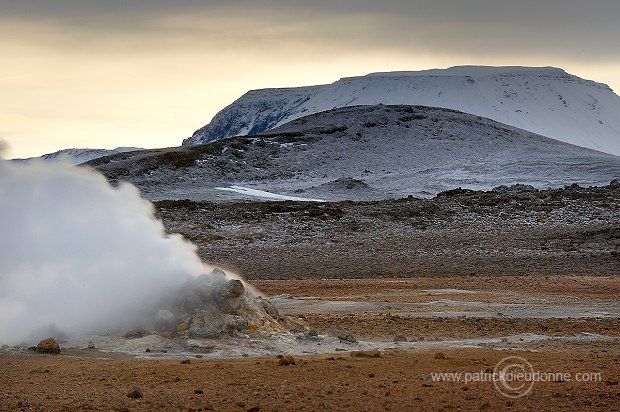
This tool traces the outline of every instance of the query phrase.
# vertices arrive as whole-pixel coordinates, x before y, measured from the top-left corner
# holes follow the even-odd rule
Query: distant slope
[[[495,67],[462,66],[453,68],[411,72],[375,73],[360,77],[345,78],[329,85],[282,89],[267,89],[250,91],[217,114],[209,124],[198,130],[189,138],[184,141],[184,145],[204,143],[232,136],[259,133],[303,116],[335,108],[358,105],[389,104],[422,105],[449,108],[481,116],[565,142],[613,154],[620,155],[620,98],[608,86],[574,76],[556,68]]]
[[[381,105],[342,108],[307,116],[260,135],[236,137],[203,145],[125,153],[88,162],[113,181],[127,180],[138,186],[146,197],[152,199],[226,199],[246,197],[240,193],[218,191],[217,187],[239,186],[278,194],[328,200],[397,198],[409,195],[428,196],[453,188],[489,189],[500,185],[527,184],[540,188],[559,187],[573,183],[584,185],[607,185],[612,179],[620,177],[620,157],[574,146],[476,116],[452,110],[417,106],[386,106]]]
[[[65,161],[74,165],[80,164],[94,159],[119,153],[122,153],[131,151],[142,150],[141,148],[125,147],[120,147],[115,149],[93,149],[89,148],[81,149],[65,149],[38,157],[22,159],[12,159],[15,161],[27,161],[36,159],[43,160],[47,162]]]

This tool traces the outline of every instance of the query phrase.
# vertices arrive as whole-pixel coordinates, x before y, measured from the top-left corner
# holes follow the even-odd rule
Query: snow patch
[[[237,193],[254,197],[258,197],[270,199],[275,200],[289,200],[294,201],[317,202],[325,202],[325,200],[291,196],[277,194],[265,191],[238,186],[233,185],[229,187],[217,187],[214,189],[218,190],[227,191]]]

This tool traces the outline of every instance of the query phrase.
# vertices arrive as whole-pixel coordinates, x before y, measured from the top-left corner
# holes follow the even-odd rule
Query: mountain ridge
[[[572,75],[559,68],[547,67],[532,68],[516,66],[499,67],[485,66],[456,66],[448,69],[434,69],[416,72],[402,72],[372,73],[365,76],[343,78],[331,84],[307,87],[262,89],[249,91],[217,114],[210,123],[199,129],[189,138],[184,140],[183,145],[198,144],[233,136],[261,133],[300,117],[339,107],[379,104],[402,104],[449,108],[484,117],[561,141],[620,156],[620,98],[606,85]]]
[[[59,150],[55,152],[36,157],[15,159],[11,159],[12,161],[23,162],[37,160],[41,160],[47,162],[57,162],[64,161],[71,165],[76,165],[93,160],[98,158],[132,151],[143,150],[142,148],[128,147],[120,147],[113,149],[74,148]]]

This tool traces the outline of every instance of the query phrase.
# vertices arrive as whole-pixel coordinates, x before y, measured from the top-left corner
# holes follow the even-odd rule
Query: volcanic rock
[[[279,366],[284,366],[295,365],[295,359],[290,355],[285,355],[277,361]]]
[[[296,319],[289,316],[282,317],[279,321],[283,322],[286,329],[292,332],[297,333],[302,333],[308,330],[308,325],[300,319]]]
[[[213,338],[217,338],[226,333],[232,333],[240,327],[238,320],[233,315],[229,315],[219,311],[213,310],[208,311],[200,311],[193,315],[189,323],[188,331],[189,337]]]
[[[59,345],[55,339],[53,338],[49,338],[39,342],[37,346],[37,352],[41,353],[58,354],[59,354],[61,350]]]
[[[255,300],[255,302],[257,306],[258,306],[263,310],[271,317],[275,319],[279,319],[280,315],[276,307],[269,301],[265,299],[260,298]]]
[[[245,287],[241,281],[236,279],[231,279],[228,283],[225,288],[222,289],[221,293],[224,298],[238,298],[243,295],[245,291]]]
[[[286,316],[281,316],[275,306],[267,300],[253,295],[252,291],[246,288],[242,281],[228,278],[222,270],[214,269],[211,273],[191,278],[181,287],[158,309],[155,323],[161,331],[162,329],[183,337],[215,339],[226,335],[236,337],[255,335],[269,336],[273,333],[291,332],[304,333],[310,328],[305,322]]]
[[[334,327],[330,327],[332,328],[327,329],[326,333],[331,336],[336,337],[341,341],[349,342],[350,343],[356,343],[357,341],[355,337],[352,334],[341,328]]]
[[[394,338],[394,342],[407,342],[407,338],[405,336],[401,335],[396,335]]]
[[[127,393],[127,397],[132,399],[136,399],[143,398],[143,393],[140,387],[134,387]]]

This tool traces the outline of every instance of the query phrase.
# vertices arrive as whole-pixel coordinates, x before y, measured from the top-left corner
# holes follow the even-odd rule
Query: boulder
[[[221,295],[225,298],[238,298],[244,295],[245,291],[245,287],[241,281],[236,279],[231,279],[227,284],[221,291]]]
[[[136,399],[143,398],[143,393],[140,387],[134,387],[127,393],[127,397],[132,399]]]
[[[280,358],[279,357],[278,364],[280,366],[285,366],[294,365],[296,364],[295,361],[294,357],[290,355],[285,355]]]
[[[39,342],[36,348],[38,353],[59,354],[61,350],[59,345],[55,339],[53,338],[49,338],[43,340]]]
[[[327,329],[326,333],[330,336],[336,337],[342,342],[356,343],[357,341],[355,337],[352,334],[341,328],[333,327],[331,327]]]

